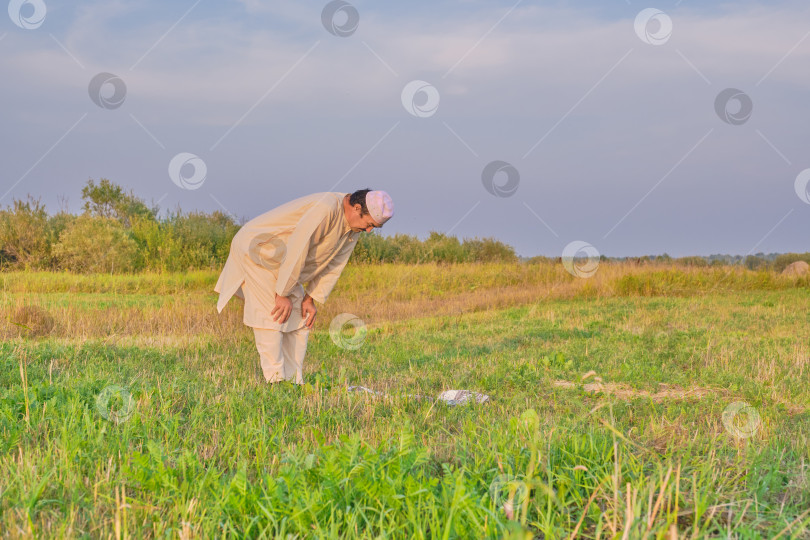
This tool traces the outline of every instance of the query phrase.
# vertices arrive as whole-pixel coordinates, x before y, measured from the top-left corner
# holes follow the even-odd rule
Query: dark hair
[[[372,190],[367,188],[365,189],[358,190],[351,194],[349,199],[349,203],[352,207],[356,204],[361,204],[361,216],[369,214],[366,204],[366,194]]]

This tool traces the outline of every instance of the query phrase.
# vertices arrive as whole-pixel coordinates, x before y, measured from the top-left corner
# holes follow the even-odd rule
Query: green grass
[[[367,338],[359,350],[339,349],[330,338],[326,319],[311,336],[305,366],[306,386],[263,384],[251,331],[237,325],[227,337],[215,331],[152,346],[121,338],[15,338],[0,344],[0,535],[15,537],[485,538],[564,537],[605,538],[678,537],[810,538],[810,376],[808,311],[810,295],[805,287],[714,292],[695,284],[694,294],[548,299],[505,309],[394,321],[370,321]],[[115,278],[63,280],[34,288],[56,306],[68,304],[89,317],[111,317],[119,310],[158,307],[161,288],[176,289],[175,303],[182,302],[184,291],[204,295],[203,277],[176,278],[170,285],[150,276],[139,282]],[[754,406],[762,421],[751,438],[737,438],[722,423],[723,409],[739,400]],[[474,390],[491,396],[491,403],[457,407],[405,398],[402,393],[435,395],[449,388]],[[134,401],[114,395],[107,408],[125,415],[120,424],[103,417],[96,404],[100,394],[113,384],[126,389]],[[345,391],[353,383],[389,392],[387,400]],[[592,370],[603,380],[604,392],[587,391],[580,379]],[[6,303],[13,304],[26,277],[6,289]],[[207,317],[216,296],[207,293],[198,314]],[[663,389],[694,390],[685,399],[660,393]],[[482,278],[482,283],[497,287],[497,278]]]

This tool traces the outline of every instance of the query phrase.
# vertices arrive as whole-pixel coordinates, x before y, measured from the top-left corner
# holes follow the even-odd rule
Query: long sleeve
[[[286,251],[281,265],[276,283],[275,293],[281,296],[288,296],[299,281],[314,235],[319,228],[323,228],[330,212],[330,208],[322,204],[314,204],[302,217],[296,225],[286,244]]]
[[[330,260],[324,271],[310,280],[308,294],[315,300],[322,304],[324,304],[335,285],[350,257],[357,243],[355,238],[348,238],[333,259]]]

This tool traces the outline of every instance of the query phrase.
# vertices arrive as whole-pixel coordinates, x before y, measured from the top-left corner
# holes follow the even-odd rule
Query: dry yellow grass
[[[603,298],[622,296],[679,296],[738,290],[790,288],[807,285],[807,278],[794,278],[730,267],[688,268],[660,264],[602,263],[593,277],[585,279],[572,276],[559,264],[494,264],[349,266],[326,304],[318,307],[316,325],[323,327],[339,313],[353,313],[371,327],[387,322],[426,317],[453,315],[539,303],[546,299]],[[242,301],[234,296],[221,314],[216,313],[213,286],[218,274],[199,272],[184,281],[148,274],[141,276],[73,276],[64,273],[31,275],[15,273],[5,275],[1,307],[0,336],[7,338],[26,334],[81,339],[93,337],[149,336],[141,339],[168,339],[184,341],[184,336],[203,334],[225,339],[244,330],[241,321]],[[81,305],[70,301],[70,293],[98,291],[100,296]],[[135,305],[130,299],[148,294],[152,301]]]

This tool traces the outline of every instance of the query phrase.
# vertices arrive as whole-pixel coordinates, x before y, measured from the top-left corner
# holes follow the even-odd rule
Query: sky
[[[315,192],[381,189],[391,194],[396,212],[381,233],[426,236],[433,230],[464,238],[494,237],[513,246],[521,256],[559,256],[576,241],[607,256],[740,254],[808,251],[810,142],[810,5],[804,1],[698,2],[694,0],[446,1],[385,2],[225,0],[108,0],[93,2],[10,0],[7,17],[0,13],[0,103],[3,131],[0,207],[32,194],[51,211],[81,211],[81,188],[90,180],[108,179],[165,210],[223,210],[241,223],[287,201]]]

